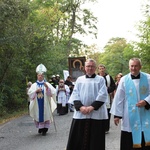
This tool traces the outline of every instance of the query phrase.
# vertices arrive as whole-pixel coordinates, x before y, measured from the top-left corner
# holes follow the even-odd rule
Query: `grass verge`
[[[15,119],[15,118],[19,117],[28,113],[28,110],[26,109],[22,110],[14,111],[13,112],[7,113],[3,116],[0,117],[0,125],[10,121],[11,120]]]

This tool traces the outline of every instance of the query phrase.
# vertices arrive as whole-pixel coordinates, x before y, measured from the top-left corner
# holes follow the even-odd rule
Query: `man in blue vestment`
[[[140,71],[142,67],[141,62],[141,60],[137,58],[133,58],[129,60],[129,67],[130,73],[122,77],[119,83],[113,102],[111,110],[111,112],[114,116],[114,122],[117,126],[119,123],[120,118],[121,120],[121,137],[120,150],[150,150],[150,75],[146,73]]]

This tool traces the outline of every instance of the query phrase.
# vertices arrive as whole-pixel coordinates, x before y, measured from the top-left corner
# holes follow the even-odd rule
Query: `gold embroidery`
[[[138,130],[139,129],[138,126],[137,120],[134,125],[135,130]]]
[[[147,87],[143,85],[144,86],[140,87],[140,94],[146,94],[147,92]]]
[[[133,144],[133,148],[141,148],[141,144]]]
[[[150,146],[150,142],[146,142],[145,145],[146,146]]]
[[[148,118],[145,122],[145,127],[148,128],[149,128],[149,123]]]
[[[42,92],[39,92],[37,95],[38,98],[43,98],[44,96]]]
[[[133,96],[133,92],[131,88],[129,91],[129,95],[132,96]]]
[[[135,105],[131,105],[131,109],[133,113],[134,112],[136,111]]]

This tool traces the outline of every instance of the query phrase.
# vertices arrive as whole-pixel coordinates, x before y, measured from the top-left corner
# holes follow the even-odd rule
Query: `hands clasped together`
[[[85,115],[89,114],[90,113],[94,110],[94,107],[90,106],[83,106],[80,108],[80,112],[84,114]]]
[[[36,91],[36,93],[42,92],[42,88],[38,88]],[[44,82],[44,87],[45,85],[46,89],[48,89],[48,85]]]

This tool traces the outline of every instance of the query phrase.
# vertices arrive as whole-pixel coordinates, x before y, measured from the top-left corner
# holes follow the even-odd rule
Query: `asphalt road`
[[[41,134],[38,134],[37,130],[34,125],[32,118],[28,115],[23,116],[10,121],[2,125],[0,125],[0,150],[65,150],[66,144],[67,144],[68,136],[72,118],[73,113],[69,112],[67,115],[59,116],[54,111],[54,115],[56,127],[57,131],[55,131],[54,123],[52,123],[50,128],[46,136],[42,136]],[[113,120],[111,123],[110,133],[106,134],[106,150],[119,150],[120,127],[116,127],[113,123]]]

